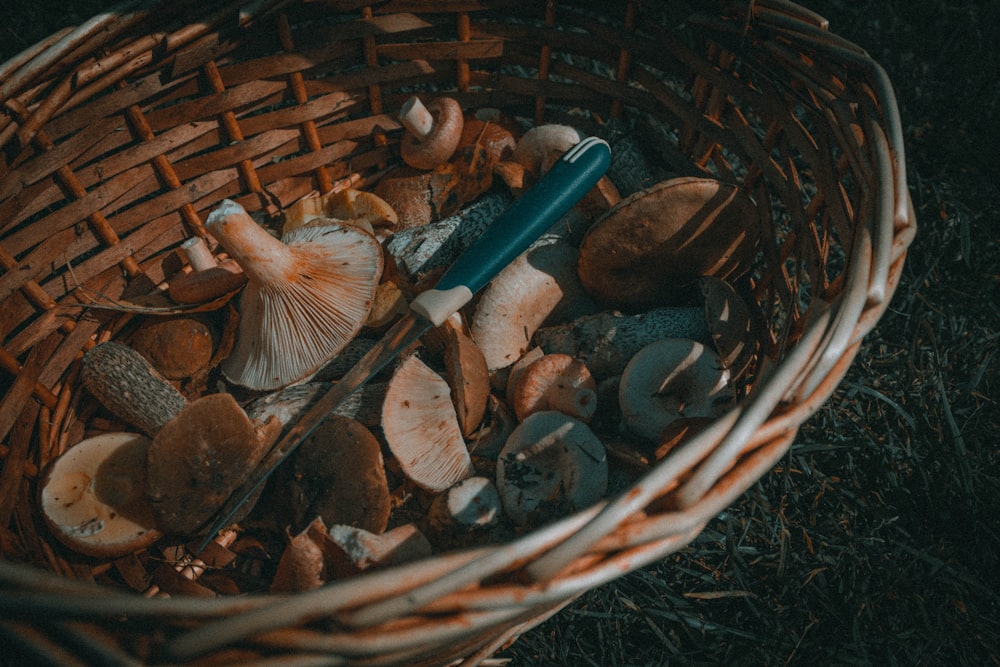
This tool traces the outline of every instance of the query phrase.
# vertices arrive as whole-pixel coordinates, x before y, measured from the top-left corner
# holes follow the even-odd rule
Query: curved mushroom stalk
[[[647,346],[634,356],[622,374],[619,387],[619,401],[624,425],[632,433],[651,442],[659,442],[672,422],[682,417],[717,417],[730,408],[735,398],[729,382],[729,373],[715,352],[701,343],[692,340],[673,338],[658,341]]]
[[[387,444],[406,476],[418,486],[436,494],[473,474],[471,458],[465,444],[451,398],[448,383],[414,354],[401,361],[389,383],[382,409],[382,429]]]
[[[500,454],[497,464],[497,482],[506,515],[519,527],[536,526],[593,504],[606,493],[608,480],[608,462],[603,444],[584,423],[560,412],[544,411],[532,414],[516,427]]]
[[[145,495],[145,457],[151,441],[147,437],[132,433],[108,433],[84,440],[69,448],[48,467],[42,479],[40,497],[41,511],[46,523],[60,542],[77,552],[99,558],[116,558],[146,547],[162,537]]]
[[[483,291],[476,306],[471,325],[473,338],[483,351],[490,372],[506,368],[515,362],[529,349],[533,335],[546,320],[592,312],[596,308],[583,291],[576,273],[576,249],[567,244],[546,239],[532,246],[501,271]]]
[[[375,237],[357,227],[336,225],[308,226],[293,230],[279,241],[258,226],[239,204],[226,200],[208,216],[206,227],[241,265],[249,279],[241,297],[239,330],[233,352],[222,364],[223,374],[231,381],[255,390],[268,390],[305,380],[342,349],[361,328],[367,318],[382,270],[382,250]]]

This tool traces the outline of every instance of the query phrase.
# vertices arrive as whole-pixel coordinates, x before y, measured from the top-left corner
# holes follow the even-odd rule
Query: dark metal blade
[[[196,550],[196,555],[202,551],[221,529],[225,527],[235,513],[261,486],[275,469],[305,441],[325,419],[355,391],[378,373],[404,350],[417,340],[433,326],[429,320],[410,312],[390,328],[379,342],[374,345],[355,365],[294,424],[257,464],[246,479],[234,490],[209,527],[207,535]]]

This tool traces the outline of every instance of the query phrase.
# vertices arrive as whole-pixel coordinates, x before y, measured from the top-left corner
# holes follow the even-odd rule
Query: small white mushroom
[[[497,482],[506,515],[518,526],[536,526],[586,507],[600,499],[607,491],[608,467],[606,453],[602,443],[583,422],[558,412],[544,411],[531,414],[514,430],[500,454],[497,464]]]
[[[145,496],[145,457],[151,439],[135,433],[109,433],[86,439],[69,448],[47,468],[41,483],[40,506],[46,523],[60,542],[77,552],[100,558],[116,558],[149,546],[162,536]]]
[[[576,249],[562,242],[544,239],[532,246],[501,271],[483,291],[477,303],[471,325],[472,336],[484,353],[490,372],[505,368],[516,362],[529,348],[533,335],[546,320],[577,316],[594,311],[595,307],[583,291],[576,274]]]
[[[413,96],[404,103],[400,110],[399,117],[400,121],[407,130],[400,147],[401,156],[407,164],[417,169],[430,170],[448,161],[459,144],[464,119],[461,107],[457,101],[448,97],[437,97],[425,107],[418,97]]]
[[[494,482],[487,478],[479,476],[474,476],[457,483],[435,498],[431,505],[428,515],[428,521],[431,528],[435,533],[467,533],[494,525],[498,522],[502,511],[500,497]]]
[[[715,352],[707,346],[691,339],[669,338],[650,344],[638,352],[628,364],[622,374],[619,387],[619,400],[624,426],[632,433],[651,442],[659,442],[668,426],[675,420],[682,417],[717,417],[731,407],[734,397],[729,381],[729,373]]]
[[[339,351],[362,327],[368,315],[382,270],[382,249],[375,237],[355,226],[330,225],[301,227],[277,240],[255,222],[239,204],[226,199],[207,219],[206,227],[241,265],[249,278],[240,302],[240,321],[234,349],[222,365],[223,374],[231,381],[255,390],[269,390],[307,379]]]
[[[440,492],[473,474],[471,459],[463,438],[450,394],[449,384],[414,353],[400,363],[389,383],[382,408],[382,429],[387,445],[408,478],[420,487],[431,492]]]

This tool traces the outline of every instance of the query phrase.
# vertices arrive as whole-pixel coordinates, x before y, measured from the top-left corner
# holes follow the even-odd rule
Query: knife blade
[[[217,512],[195,554],[200,554],[235,514],[256,492],[276,468],[294,452],[339,405],[430,329],[441,324],[464,305],[498,273],[575,205],[602,177],[610,164],[610,147],[602,140],[590,136],[568,150],[540,180],[495,221],[460,255],[432,289],[422,292],[411,302],[410,311],[397,321],[371,349],[286,432],[240,483]]]

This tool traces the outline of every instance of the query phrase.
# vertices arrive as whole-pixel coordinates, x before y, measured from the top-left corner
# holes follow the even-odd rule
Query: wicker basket
[[[829,33],[823,19],[785,0],[726,3],[500,0],[391,0],[371,6],[353,0],[220,2],[175,0],[104,16],[51,37],[0,67],[0,301],[0,436],[1,629],[40,658],[60,663],[68,655],[104,664],[177,661],[211,664],[288,659],[280,664],[476,664],[583,593],[681,548],[788,451],[799,426],[830,396],[893,294],[915,226],[906,186],[900,122],[887,75],[861,49]],[[94,344],[121,334],[132,314],[89,307],[95,299],[122,300],[153,291],[181,266],[176,249],[223,197],[238,199],[248,210],[279,209],[313,190],[372,185],[397,158],[401,132],[394,113],[413,91],[448,91],[468,108],[497,107],[535,123],[562,122],[644,149],[665,169],[737,182],[757,203],[766,242],[746,286],[759,306],[766,332],[752,383],[735,408],[636,479],[627,492],[504,544],[450,552],[299,594],[153,598],[136,593],[122,582],[149,577],[138,556],[104,564],[73,555],[52,540],[36,515],[37,472],[84,433],[95,410],[78,385],[79,359]]]

